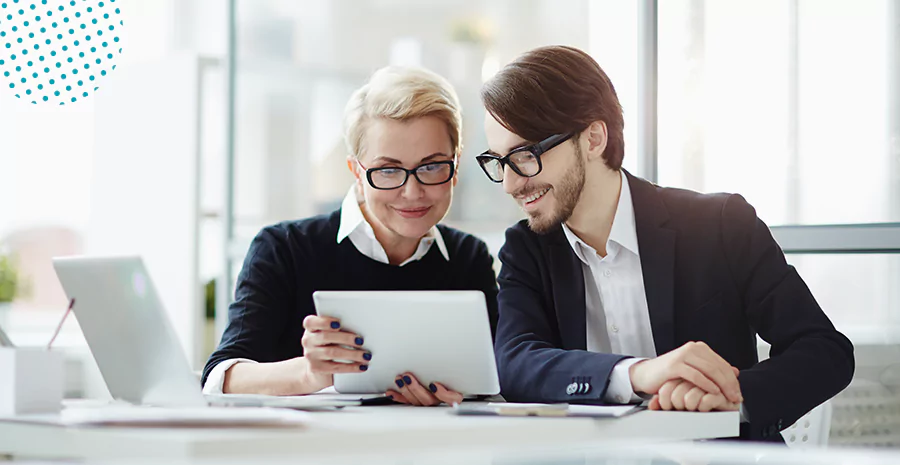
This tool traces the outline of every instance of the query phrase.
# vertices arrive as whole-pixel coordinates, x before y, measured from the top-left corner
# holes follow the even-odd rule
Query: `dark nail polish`
[[[366,371],[368,369],[368,365],[360,365],[359,369],[362,371]]]
[[[411,385],[411,378],[409,376],[405,376],[404,375],[403,380],[407,385]]]
[[[332,329],[339,329],[340,327],[340,323],[336,321],[330,323]]]
[[[363,356],[364,360],[366,360],[368,361],[372,359],[372,355],[369,353],[364,353]]]
[[[432,393],[436,393],[437,392],[437,388],[435,384],[433,383],[432,382],[429,386],[429,388]]]
[[[398,387],[398,388],[402,388],[404,385],[404,384],[403,380],[398,378],[395,382]]]
[[[360,337],[357,337],[355,340],[355,344],[359,346],[363,345],[364,341],[364,339]]]

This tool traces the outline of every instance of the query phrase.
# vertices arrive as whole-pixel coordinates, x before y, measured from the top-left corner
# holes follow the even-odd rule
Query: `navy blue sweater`
[[[210,357],[203,371],[203,384],[216,364],[228,359],[245,358],[261,362],[281,361],[303,355],[301,340],[303,332],[302,321],[306,316],[316,314],[311,294],[318,290],[479,290],[485,294],[493,335],[497,325],[497,284],[492,267],[493,261],[485,243],[472,235],[438,224],[450,258],[446,260],[434,245],[422,259],[401,267],[382,263],[361,254],[347,238],[338,245],[336,239],[340,221],[340,209],[330,214],[302,220],[284,222],[264,228],[252,242],[237,281],[234,303],[229,307],[229,322],[218,348]]]

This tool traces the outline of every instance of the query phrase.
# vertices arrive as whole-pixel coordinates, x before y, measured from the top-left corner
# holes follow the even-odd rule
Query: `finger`
[[[736,377],[738,377],[740,374],[740,369],[739,369],[736,367],[732,366],[731,368]]]
[[[341,329],[341,325],[340,320],[336,318],[313,315],[309,315],[303,319],[303,326],[305,330],[312,331],[337,331]]]
[[[693,345],[693,350],[691,350],[685,358],[686,363],[701,371],[717,385],[730,401],[735,402],[741,401],[740,385],[737,380],[737,377],[731,369],[731,365],[705,343],[700,342]]]
[[[721,394],[721,389],[711,380],[698,370],[691,366],[684,363],[677,365],[674,371],[676,376],[689,382],[709,393],[717,394]]]
[[[687,393],[695,387],[691,383],[682,381],[672,392],[671,401],[674,410],[682,411],[685,410],[684,399]]]
[[[660,401],[659,402],[659,397],[658,395],[654,395],[651,399],[647,407],[651,410],[661,410]]]
[[[698,354],[690,354],[685,357],[685,363],[701,372],[705,376],[713,381],[722,393],[739,395],[740,388],[736,377],[727,362],[720,363],[716,359],[718,356],[713,357],[714,353],[711,349],[707,349]]]
[[[661,387],[658,394],[659,399],[659,403],[662,410],[672,410],[673,408],[671,400],[672,392],[683,380],[672,380],[665,383]]]
[[[435,397],[431,391],[423,386],[414,375],[410,373],[406,373],[404,376],[404,381],[409,377],[408,387],[409,391],[415,396],[423,406],[434,406],[439,404],[442,402],[436,397]]]
[[[672,410],[671,395],[674,389],[683,380],[677,379],[668,381],[661,386],[658,392],[659,402],[661,410]]]
[[[370,353],[359,349],[348,349],[340,346],[332,345],[327,346],[314,347],[305,354],[306,357],[314,360],[329,361],[338,361],[355,362],[359,364],[368,364],[372,357]]]
[[[687,411],[697,411],[701,401],[706,392],[699,388],[695,386],[684,396],[684,409]]]
[[[330,374],[339,373],[358,373],[368,371],[368,365],[366,364],[356,362],[350,363],[346,363],[330,361],[316,360],[310,364],[312,371],[316,373],[326,373]]]
[[[712,394],[706,393],[702,398],[699,406],[697,411],[704,412],[709,412],[720,407],[727,403],[727,399],[723,395],[719,394]]]
[[[453,405],[461,403],[464,398],[462,394],[451,390],[440,383],[435,382],[429,385],[429,389],[437,399],[449,405]]]
[[[409,405],[410,403],[402,394],[394,390],[388,390],[385,395],[394,401],[399,403]]]
[[[354,333],[346,331],[320,331],[318,332],[310,332],[308,338],[308,343],[314,346],[337,345],[343,345],[360,348],[364,344],[364,339],[360,336]]]
[[[397,386],[399,391],[409,403],[411,405],[421,406],[421,404],[418,400],[409,390],[409,385],[411,382],[411,378],[402,375],[395,378],[395,383]]]
[[[728,402],[727,399],[722,403],[724,404],[715,410],[722,411],[735,411],[739,410],[740,404]]]

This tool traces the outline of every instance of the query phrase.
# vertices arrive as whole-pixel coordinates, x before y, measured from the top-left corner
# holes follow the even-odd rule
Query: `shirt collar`
[[[371,241],[372,245],[383,251],[383,247],[378,243],[372,227],[366,220],[361,210],[359,202],[356,195],[356,186],[351,186],[341,205],[341,215],[339,229],[336,239],[338,243],[342,242],[358,229],[362,231],[367,239]],[[436,245],[442,256],[448,261],[450,260],[448,251],[439,229],[435,225],[424,235],[420,241],[419,249],[430,246],[432,243]],[[409,263],[409,259],[402,264]],[[414,257],[419,256],[417,252]],[[429,250],[425,248],[424,251]]]
[[[637,238],[633,203],[628,180],[624,173],[620,171],[622,181],[616,210],[607,243],[607,251],[610,252],[613,248],[609,247],[609,243],[614,243],[640,256]],[[563,223],[562,228],[570,245],[576,254],[583,262],[588,263],[582,249],[594,250],[579,238]]]

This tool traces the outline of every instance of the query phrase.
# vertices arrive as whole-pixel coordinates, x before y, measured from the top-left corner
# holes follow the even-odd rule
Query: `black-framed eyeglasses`
[[[571,138],[574,133],[552,135],[535,144],[518,148],[512,151],[505,156],[501,157],[491,154],[487,151],[476,157],[479,164],[491,181],[498,183],[503,182],[505,166],[509,165],[516,174],[523,177],[533,177],[540,173],[542,169],[541,155]]]
[[[450,160],[425,163],[413,169],[408,169],[393,166],[374,168],[365,168],[358,159],[357,162],[366,172],[367,181],[374,189],[387,190],[397,189],[405,185],[412,174],[420,184],[430,186],[443,184],[448,182],[452,179],[455,172],[455,161]]]

